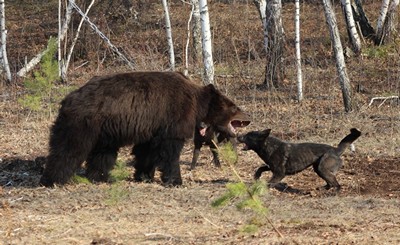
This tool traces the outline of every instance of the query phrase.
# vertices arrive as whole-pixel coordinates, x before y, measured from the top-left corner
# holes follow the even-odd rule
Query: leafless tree
[[[268,38],[267,56],[266,69],[265,79],[263,83],[260,88],[271,89],[279,86],[284,76],[284,68],[283,59],[285,38],[284,37],[284,32],[281,13],[282,5],[281,0],[273,0],[267,1],[266,10],[266,26]]]
[[[168,5],[167,0],[162,0],[162,2],[164,10],[165,19],[166,31],[167,39],[169,50],[170,69],[173,71],[175,70],[175,62],[174,49],[172,35],[172,30],[170,21]]]
[[[253,0],[253,2],[255,5],[259,13],[263,28],[264,32],[264,46],[267,53],[268,47],[268,36],[266,18],[266,0]]]
[[[194,52],[193,52],[195,63],[197,63],[201,61],[202,55],[202,48],[201,27],[200,13],[199,4],[199,0],[191,0],[192,5],[193,9],[192,22],[192,36],[193,46]]]
[[[201,20],[202,40],[202,51],[204,66],[204,77],[203,82],[206,84],[213,84],[214,82],[214,68],[212,50],[211,34],[210,27],[209,15],[207,3],[207,0],[199,0],[199,4]]]
[[[390,3],[390,0],[384,0],[382,4],[382,6],[378,20],[376,30],[376,37],[375,42],[378,46],[379,45],[387,43],[390,38],[392,34],[396,29],[396,24],[394,20],[399,3],[399,0],[392,0]]]
[[[361,0],[354,0],[357,7],[353,8],[356,14],[355,18],[358,22],[360,26],[361,30],[363,36],[373,41],[374,41],[375,45],[381,45],[386,43],[390,41],[390,37],[394,31],[396,31],[397,23],[398,22],[394,20],[398,10],[399,0],[383,0],[378,19],[376,29],[373,28],[366,15],[363,8]]]
[[[9,83],[12,79],[8,61],[8,58],[6,48],[6,42],[7,32],[5,24],[5,2],[4,0],[0,0],[0,18],[1,38],[1,44],[0,57],[1,67],[0,71],[1,73],[5,72],[6,78]]]
[[[326,20],[330,33],[334,54],[335,55],[337,72],[339,78],[339,82],[341,87],[345,111],[348,112],[352,111],[352,93],[350,83],[347,72],[343,51],[336,19],[334,11],[330,0],[323,0],[323,3]]]
[[[297,97],[298,101],[302,101],[303,97],[303,91],[302,89],[303,85],[302,78],[301,59],[300,40],[300,0],[295,0],[295,42],[296,56],[297,76]]]
[[[92,0],[88,7],[87,8],[85,12],[85,16],[82,17],[80,22],[77,28],[77,30],[74,39],[71,44],[67,58],[65,65],[65,70],[68,71],[68,69],[73,52],[74,48],[79,37],[80,31],[82,26],[84,22],[87,17],[88,14],[95,1],[96,0]]]
[[[347,30],[352,46],[353,52],[358,56],[361,52],[361,42],[354,19],[351,3],[351,0],[341,0],[341,3],[347,26]]]

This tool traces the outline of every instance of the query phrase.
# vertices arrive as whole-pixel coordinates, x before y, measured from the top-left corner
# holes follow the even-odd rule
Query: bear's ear
[[[216,91],[216,89],[214,85],[213,84],[209,84],[205,86],[208,91],[212,92]]]

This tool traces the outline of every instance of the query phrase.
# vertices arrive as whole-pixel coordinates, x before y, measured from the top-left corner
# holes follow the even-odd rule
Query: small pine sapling
[[[233,144],[225,144],[219,148],[213,141],[222,160],[226,162],[238,180],[236,183],[229,183],[226,185],[227,191],[220,197],[214,200],[211,204],[214,207],[219,207],[227,205],[230,203],[235,203],[236,208],[241,211],[250,210],[254,212],[255,214],[241,230],[247,233],[254,233],[265,223],[260,218],[266,219],[276,232],[282,237],[284,236],[275,227],[272,222],[267,216],[268,209],[265,206],[260,197],[266,193],[266,183],[263,181],[256,181],[249,185],[245,183],[238,173],[235,167],[238,159],[237,154],[232,145]]]

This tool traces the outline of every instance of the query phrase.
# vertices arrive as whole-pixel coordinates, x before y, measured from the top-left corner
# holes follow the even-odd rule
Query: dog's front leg
[[[274,187],[281,182],[281,180],[285,177],[286,173],[286,165],[289,157],[290,149],[291,148],[290,144],[282,144],[271,156],[270,160],[271,166],[271,170],[273,174],[269,182],[270,187]]]
[[[254,175],[254,179],[258,180],[261,176],[262,173],[266,171],[270,171],[271,170],[269,166],[266,163],[266,165],[259,167]]]

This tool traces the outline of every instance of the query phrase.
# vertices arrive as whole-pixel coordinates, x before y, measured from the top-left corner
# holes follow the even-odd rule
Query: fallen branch
[[[372,98],[368,106],[371,106],[375,100],[384,100],[379,104],[378,108],[382,106],[387,100],[400,100],[400,97],[398,96],[389,96],[385,97],[376,97]]]

